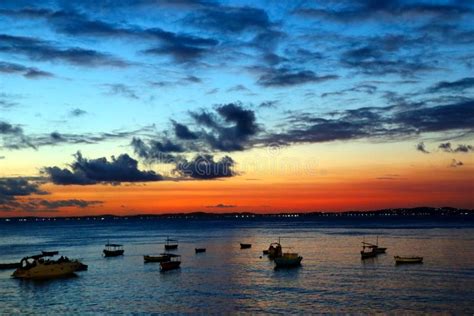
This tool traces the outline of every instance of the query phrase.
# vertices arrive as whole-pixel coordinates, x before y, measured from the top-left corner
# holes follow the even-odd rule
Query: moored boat
[[[123,255],[124,253],[123,245],[117,244],[112,244],[108,243],[105,245],[105,249],[103,251],[104,256],[107,257],[114,257]]]
[[[423,263],[423,257],[415,256],[407,256],[403,257],[399,256],[394,256],[395,262],[397,264],[412,264]]]
[[[178,241],[174,239],[170,239],[169,236],[166,240],[165,247],[164,245],[165,250],[174,250],[178,248]]]
[[[169,261],[170,259],[170,254],[164,253],[163,253],[159,255],[144,255],[144,261],[145,263],[156,262],[162,262]]]
[[[276,268],[295,267],[300,265],[303,258],[303,257],[298,255],[298,253],[284,253],[279,257],[274,258],[274,263],[275,261]]]
[[[39,256],[26,257],[21,260],[20,267],[16,269],[12,276],[16,278],[27,279],[47,279],[68,276],[79,270],[83,264],[77,260],[70,260],[66,257],[62,257],[57,260],[44,260],[43,255],[37,255]]]
[[[180,268],[181,260],[181,255],[169,254],[169,259],[168,261],[160,262],[161,271],[166,271]]]
[[[195,253],[202,253],[206,252],[206,248],[195,248]]]
[[[240,248],[243,249],[248,249],[252,247],[252,245],[247,243],[240,243]]]

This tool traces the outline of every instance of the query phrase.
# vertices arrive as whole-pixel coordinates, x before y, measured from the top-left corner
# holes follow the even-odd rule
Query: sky
[[[4,0],[0,2],[0,217],[20,216],[119,215],[202,211],[209,212],[251,211],[260,213],[359,210],[421,206],[474,208],[474,24],[474,3],[467,1],[375,1],[242,1],[182,0],[50,1]]]

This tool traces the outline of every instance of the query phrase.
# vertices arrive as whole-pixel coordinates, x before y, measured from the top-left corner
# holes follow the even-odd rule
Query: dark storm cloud
[[[198,139],[199,135],[198,137],[197,133],[191,131],[186,125],[178,123],[174,121],[173,120],[174,132],[177,138],[185,140],[193,140]]]
[[[0,121],[0,140],[4,141],[0,146],[0,148],[15,149],[26,148],[24,147],[37,148],[31,141],[28,137],[26,137],[23,130],[20,126],[16,126],[4,121]]]
[[[109,161],[105,157],[96,159],[90,159],[84,158],[80,152],[75,153],[75,161],[70,165],[70,169],[62,169],[58,167],[47,167],[43,168],[42,172],[47,175],[54,184],[63,185],[86,185],[102,183],[118,184],[122,182],[139,182],[160,181],[163,177],[153,171],[142,171],[138,169],[138,162],[126,154],[114,157]]]
[[[469,89],[474,88],[474,77],[467,77],[455,81],[449,82],[451,81],[441,81],[436,84],[430,88],[429,89],[430,92],[451,92],[449,91],[456,92],[462,92],[465,90]]]
[[[143,159],[149,163],[153,162],[158,163],[172,163],[181,158],[175,154],[182,153],[186,150],[182,145],[175,143],[168,139],[162,141],[154,140],[150,140],[147,145],[141,138],[134,137],[131,143],[131,145],[136,155]]]
[[[386,48],[367,46],[357,48],[352,48],[343,53],[340,60],[342,65],[355,69],[359,72],[368,75],[375,75],[398,74],[407,77],[411,77],[418,73],[439,70],[439,68],[429,64],[421,56],[399,56],[393,53],[393,51],[388,53]]]
[[[466,153],[473,152],[474,150],[474,146],[470,145],[460,144],[458,144],[457,148],[453,148],[450,142],[446,142],[448,143],[442,143],[437,147],[440,149],[445,152],[454,153]]]
[[[421,18],[454,19],[462,17],[464,15],[472,13],[472,7],[467,3],[453,1],[449,3],[432,3],[420,1],[402,1],[396,0],[378,1],[366,0],[364,1],[339,1],[337,9],[329,8],[305,8],[297,10],[296,13],[304,16],[330,20],[344,23],[361,21],[369,19],[397,19],[404,18],[408,19]]]
[[[244,108],[240,103],[228,103],[230,104],[221,105],[216,108],[216,114],[204,111],[196,113],[192,111],[191,115],[197,125],[211,130],[201,133],[204,139],[214,150],[229,151],[240,151],[246,149],[246,144],[252,136],[256,135],[259,130],[254,111]]]
[[[95,67],[100,66],[126,67],[128,63],[111,55],[99,52],[94,50],[75,47],[66,47],[68,48],[59,47],[50,42],[30,37],[25,37],[0,34],[0,52],[12,54],[17,54],[25,56],[32,60],[47,61],[59,61],[81,66]]]
[[[315,83],[322,82],[330,80],[338,79],[340,77],[337,75],[318,75],[312,71],[308,70],[296,70],[285,68],[267,68],[259,78],[257,82],[260,85],[266,87],[285,87],[305,84],[308,83]]]
[[[38,183],[31,182],[26,179],[20,178],[0,178],[0,204],[8,202],[14,200],[18,196],[27,196],[35,194],[38,195],[48,194],[40,189]]]
[[[49,200],[34,198],[26,198],[33,195],[46,195],[49,193],[40,189],[38,183],[30,181],[24,178],[0,178],[0,211],[25,211],[29,212],[42,211],[56,211],[60,208],[67,207],[71,207],[84,208],[102,203],[101,201],[89,201],[76,199],[62,200]],[[18,197],[22,197],[22,199],[18,199]]]
[[[151,42],[157,42],[160,44],[142,51],[146,54],[153,55],[168,55],[174,58],[178,62],[194,61],[208,53],[212,47],[216,46],[220,42],[211,38],[205,38],[188,34],[175,33],[158,28],[143,28],[136,26],[124,26],[119,23],[113,23],[97,20],[91,20],[84,14],[73,11],[55,11],[43,9],[22,9],[24,10],[12,11],[3,10],[3,14],[13,16],[21,16],[29,18],[40,18],[45,19],[50,26],[57,32],[75,37],[79,36],[100,37],[110,39],[134,39],[140,41],[145,40]]]
[[[203,180],[207,180],[230,177],[235,176],[236,174],[233,169],[235,163],[231,157],[226,156],[215,162],[213,155],[196,155],[193,159],[189,161],[185,159],[182,160],[177,163],[174,172],[175,172],[184,177]]]
[[[426,148],[425,144],[423,143],[425,142],[421,142],[419,143],[415,146],[417,151],[419,151],[426,154],[430,153]]]
[[[456,131],[463,135],[474,133],[474,101],[470,101],[434,106],[428,106],[423,103],[411,105],[403,103],[384,107],[365,107],[328,113],[325,117],[308,113],[290,113],[283,124],[290,127],[283,131],[278,133],[268,133],[255,141],[265,144],[278,143],[325,142],[339,140],[348,140],[365,138],[370,139],[380,139],[384,140],[412,138],[423,133],[450,131]]]
[[[38,69],[33,67],[29,67],[18,64],[13,63],[3,62],[0,61],[0,73],[13,74],[19,74],[23,76],[28,79],[35,79],[52,77],[54,76],[52,73],[44,71]]]

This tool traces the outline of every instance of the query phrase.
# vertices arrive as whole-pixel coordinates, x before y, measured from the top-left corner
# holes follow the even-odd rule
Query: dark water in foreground
[[[41,282],[23,281],[10,278],[11,271],[0,271],[0,314],[169,313],[334,313],[367,313],[384,312],[397,313],[428,312],[474,313],[474,223],[460,220],[439,221],[419,220],[388,221],[384,220],[347,221],[333,219],[306,221],[294,218],[281,219],[195,220],[135,220],[32,222],[13,223],[0,221],[0,262],[15,261],[23,256],[37,253],[41,250],[60,250],[62,254],[75,258],[81,258],[89,267],[89,271],[78,273],[76,277]],[[260,258],[262,249],[280,236],[283,246],[291,246],[304,257],[302,267],[290,270],[274,270],[274,264],[265,257]],[[177,253],[182,255],[182,269],[160,274],[159,264],[144,264],[142,255],[163,252],[163,240],[169,235],[180,240]],[[362,262],[359,256],[361,238],[374,241],[377,234],[382,245],[388,247],[388,254]],[[102,258],[101,251],[108,240],[125,244],[125,256],[117,258]],[[392,257],[397,254],[416,254],[425,257],[423,265],[395,266]],[[252,249],[240,250],[239,242],[253,243]],[[195,255],[194,247],[207,247],[207,253]]]

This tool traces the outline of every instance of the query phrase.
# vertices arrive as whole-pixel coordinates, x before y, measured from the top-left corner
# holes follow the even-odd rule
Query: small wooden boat
[[[59,253],[59,251],[43,251],[41,252],[43,256],[49,256],[47,257],[58,255]]]
[[[165,250],[174,250],[178,248],[178,241],[173,239],[167,238],[166,241],[165,246]]]
[[[303,258],[303,257],[298,255],[298,253],[284,253],[279,257],[274,258],[274,263],[275,261],[276,268],[285,268],[298,266],[300,265]]]
[[[395,262],[397,264],[416,264],[423,263],[423,257],[413,256],[402,257],[398,256],[394,256]]]
[[[170,260],[170,254],[164,253],[162,253],[162,254],[154,256],[152,255],[145,255],[144,257],[144,261],[145,263],[156,262],[165,262]]]
[[[269,250],[263,250],[263,255],[268,255],[269,254]]]
[[[169,254],[169,260],[164,262],[160,262],[161,271],[166,271],[180,268],[181,260],[181,255]]]
[[[195,253],[202,253],[206,252],[206,248],[195,248]]]
[[[117,244],[111,244],[109,243],[105,245],[105,249],[103,251],[104,256],[107,257],[114,257],[123,255],[124,253],[123,245]]]
[[[240,243],[240,248],[243,249],[248,249],[252,247],[252,245],[247,243]]]
[[[20,267],[20,263],[0,263],[0,270],[12,269],[16,269]]]

